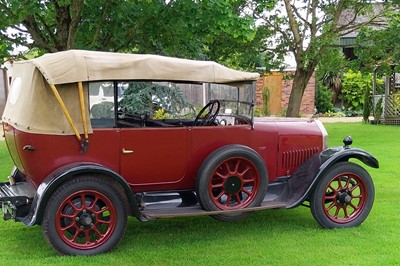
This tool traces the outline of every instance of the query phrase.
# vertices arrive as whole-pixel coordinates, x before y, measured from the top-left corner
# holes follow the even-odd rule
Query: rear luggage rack
[[[0,202],[9,202],[14,205],[17,206],[28,204],[31,202],[34,196],[36,191],[32,185],[30,183],[26,182],[22,182],[15,184],[17,185],[12,185],[8,182],[4,182],[6,183],[0,183]]]
[[[1,209],[3,213],[3,217],[5,220],[14,219],[18,219],[18,217],[22,217],[26,215],[29,208],[24,207],[31,204],[34,196],[36,192],[34,186],[27,182],[20,182],[12,186],[9,182],[5,182],[0,184],[0,201]]]

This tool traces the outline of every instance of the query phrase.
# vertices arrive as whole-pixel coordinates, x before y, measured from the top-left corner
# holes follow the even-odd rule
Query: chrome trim
[[[314,120],[317,125],[321,131],[323,139],[323,147],[322,149],[324,150],[328,148],[328,134],[326,130],[321,121],[317,120]]]
[[[125,148],[122,149],[122,154],[131,154],[135,152],[132,150],[125,150]]]

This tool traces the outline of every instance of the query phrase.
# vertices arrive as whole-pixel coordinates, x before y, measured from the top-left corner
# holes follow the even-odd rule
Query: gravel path
[[[347,122],[362,122],[363,118],[361,117],[315,117],[313,119],[318,120],[324,123]],[[255,117],[255,120],[258,121],[262,121],[281,120],[289,120],[304,119],[302,120],[312,119],[311,117],[294,118],[276,117]],[[373,120],[373,117],[370,117],[370,120]]]
[[[344,122],[361,122],[363,121],[363,117],[317,117],[319,118],[314,118],[324,123]],[[373,117],[370,117],[370,120],[373,120]]]

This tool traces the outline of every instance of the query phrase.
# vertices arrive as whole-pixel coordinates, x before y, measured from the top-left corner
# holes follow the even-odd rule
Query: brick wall
[[[262,88],[266,87],[270,88],[275,86],[271,80],[271,79],[277,81],[280,86],[280,93],[275,93],[271,94],[270,103],[277,103],[277,101],[280,101],[280,111],[271,110],[271,115],[276,115],[280,113],[287,108],[292,87],[293,80],[286,77],[295,73],[292,71],[286,71],[283,73],[275,72],[261,76],[257,82],[256,99],[256,106],[261,108],[262,104]],[[300,111],[300,115],[306,116],[310,115],[314,113],[315,101],[315,74],[310,79],[303,95],[302,100]]]

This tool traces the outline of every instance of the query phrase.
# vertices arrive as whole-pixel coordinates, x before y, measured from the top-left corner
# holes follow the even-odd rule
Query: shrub
[[[145,82],[136,82],[134,83],[130,83],[128,88],[124,92],[123,97],[119,103],[120,109],[131,114],[148,114],[151,118],[155,116],[157,110],[163,109],[163,114],[158,113],[157,116],[165,116],[164,112],[174,117],[182,116],[183,111],[188,110],[194,111],[193,106],[186,101],[181,91],[176,88],[169,88],[171,87]]]
[[[345,117],[345,114],[343,112],[339,112],[329,111],[325,113],[322,115],[325,117]]]
[[[266,87],[265,86],[262,90],[262,99],[263,105],[261,111],[262,115],[265,116],[269,116],[270,114],[269,106],[270,92],[268,88]]]
[[[92,106],[90,112],[93,118],[98,119],[114,118],[114,113],[113,109],[114,107],[114,103],[112,102],[102,102]]]
[[[362,115],[362,111],[360,110],[354,110],[351,108],[347,108],[349,109],[344,109],[343,112],[346,117],[351,117],[360,116]]]
[[[156,110],[154,114],[153,119],[166,119],[173,118],[171,114],[166,113],[164,109],[159,109],[157,110]]]
[[[278,117],[286,117],[287,109],[286,107],[282,109],[281,110],[280,112],[275,115]]]
[[[364,102],[365,98],[365,93],[367,90],[370,94],[372,87],[372,75],[370,74],[363,75],[361,72],[354,72],[350,70],[344,75],[343,86],[340,97],[339,98],[343,100],[346,108],[353,111],[359,111],[363,109]]]
[[[328,90],[324,85],[320,84],[318,84],[317,89],[316,100],[316,104],[317,112],[320,113],[326,113],[334,110],[334,107],[332,103],[332,98],[333,94],[332,91]]]
[[[260,107],[255,107],[254,110],[254,116],[257,117],[261,117],[262,116],[262,112]]]

